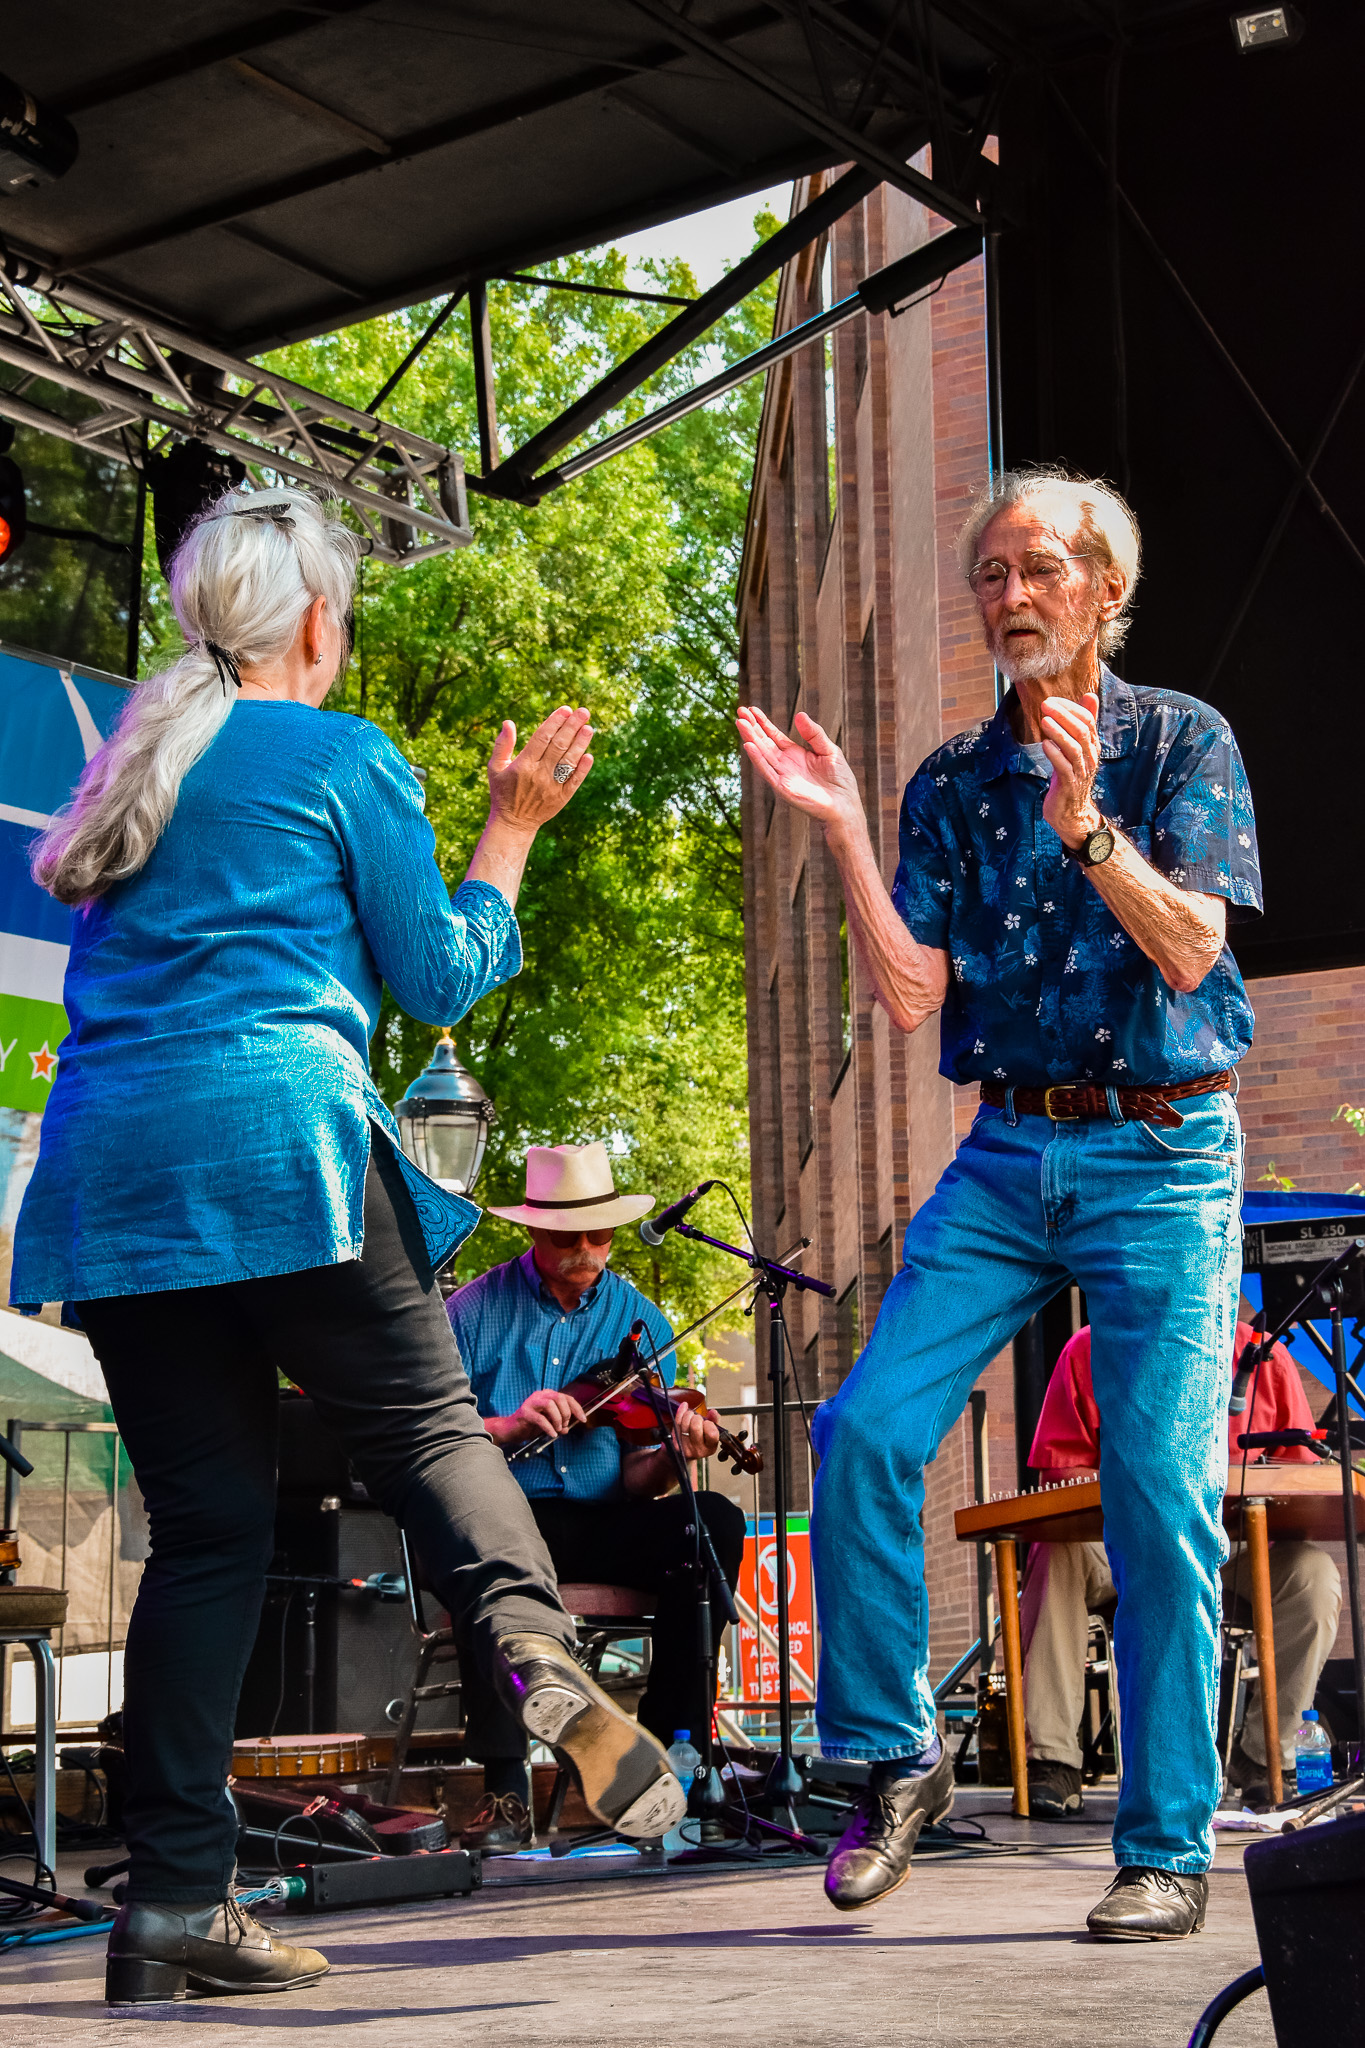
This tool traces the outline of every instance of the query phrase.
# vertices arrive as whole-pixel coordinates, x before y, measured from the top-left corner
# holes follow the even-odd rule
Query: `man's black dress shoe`
[[[625,1837],[650,1839],[664,1835],[685,1814],[688,1795],[671,1768],[662,1745],[639,1722],[623,1713],[555,1638],[528,1634],[500,1637],[495,1651],[494,1679],[501,1696],[533,1738],[545,1742],[568,1765],[590,1810],[602,1823]]]
[[[216,1993],[274,1992],[314,1984],[330,1967],[319,1952],[278,1943],[233,1897],[218,1903],[188,1910],[162,1905],[124,1903],[111,1927],[106,1965],[106,2003],[137,2004],[184,1999],[187,1989]]]
[[[1028,1759],[1027,1778],[1030,1816],[1036,1818],[1059,1818],[1083,1813],[1080,1770],[1066,1764],[1046,1759]]]
[[[1208,1899],[1208,1881],[1205,1875],[1184,1875],[1149,1867],[1131,1866],[1121,1868],[1105,1896],[1088,1916],[1087,1927],[1095,1938],[1107,1940],[1178,1940],[1203,1929]]]
[[[826,1895],[837,1910],[850,1911],[875,1904],[901,1885],[909,1876],[913,1850],[925,1823],[942,1819],[952,1808],[954,1793],[952,1758],[945,1747],[936,1761],[923,1771],[908,1775],[902,1762],[874,1764],[867,1785],[859,1795],[854,1815],[829,1862],[825,1882]]]
[[[460,1832],[459,1843],[467,1851],[477,1850],[490,1855],[515,1853],[532,1845],[534,1837],[531,1815],[525,1803],[515,1794],[487,1794],[469,1825]]]

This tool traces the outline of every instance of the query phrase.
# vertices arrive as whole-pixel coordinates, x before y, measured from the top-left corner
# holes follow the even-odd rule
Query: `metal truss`
[[[160,427],[164,435],[196,440],[242,462],[252,475],[322,488],[351,507],[377,559],[408,564],[472,542],[462,458],[451,450],[327,397],[65,278],[60,280],[0,247],[0,361],[23,373],[16,386],[0,389],[0,415],[138,468],[142,458],[141,426]],[[94,410],[72,418],[28,396],[35,381],[57,386],[92,404]]]

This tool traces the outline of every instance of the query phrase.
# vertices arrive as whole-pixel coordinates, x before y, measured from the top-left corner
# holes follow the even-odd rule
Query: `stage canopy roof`
[[[60,0],[7,12],[3,71],[75,127],[80,153],[67,175],[0,205],[0,233],[12,249],[56,273],[244,356],[586,247],[837,162],[887,172],[932,139],[936,181],[962,200],[946,217],[959,223],[978,198],[980,147],[1005,72],[1066,64],[1109,47],[1115,26],[1107,0],[781,0],[745,6],[719,0],[458,0],[329,0],[272,8],[257,0],[203,0],[166,8],[135,0]],[[1166,41],[1227,14],[1226,0],[1127,0],[1120,13],[1129,45]]]

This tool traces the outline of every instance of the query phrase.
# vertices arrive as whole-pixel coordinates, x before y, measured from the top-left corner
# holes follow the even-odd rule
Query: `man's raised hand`
[[[1040,731],[1044,753],[1054,773],[1043,806],[1044,818],[1065,844],[1075,850],[1101,822],[1101,815],[1090,794],[1099,762],[1099,741],[1096,721],[1100,702],[1095,692],[1086,692],[1077,700],[1050,696],[1042,702]]]
[[[764,780],[784,800],[826,826],[847,827],[863,823],[863,809],[857,781],[842,752],[817,723],[801,711],[796,715],[797,741],[784,735],[758,706],[746,706],[739,709],[737,724],[745,753]]]

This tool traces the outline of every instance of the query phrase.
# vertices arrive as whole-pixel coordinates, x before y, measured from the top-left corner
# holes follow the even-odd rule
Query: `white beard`
[[[1063,620],[1050,622],[1032,613],[1016,614],[1002,621],[996,632],[986,631],[987,647],[1001,672],[1011,683],[1048,680],[1067,669],[1094,632],[1098,613],[1098,604],[1084,613],[1074,614]],[[1010,628],[1025,625],[1033,628],[1038,637],[1023,645],[1011,644],[1005,637]]]

